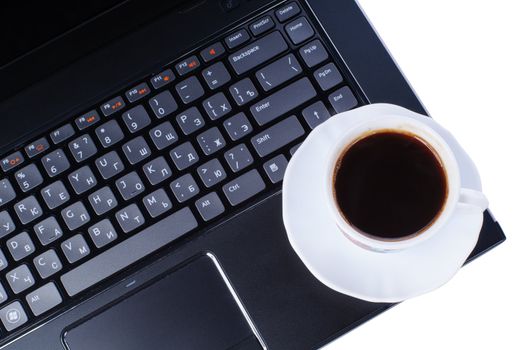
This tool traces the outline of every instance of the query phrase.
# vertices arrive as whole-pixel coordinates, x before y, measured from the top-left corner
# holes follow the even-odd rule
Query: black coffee
[[[387,240],[398,239],[418,233],[429,226],[441,212],[447,193],[447,182],[445,173],[441,163],[434,152],[418,137],[393,131],[386,131],[367,136],[353,144],[342,154],[337,164],[334,175],[334,190],[336,200],[343,215],[351,225],[368,235]]]

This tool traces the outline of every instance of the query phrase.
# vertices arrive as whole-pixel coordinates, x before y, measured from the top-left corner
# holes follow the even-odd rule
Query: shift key
[[[283,147],[301,137],[305,132],[302,126],[296,116],[292,116],[272,126],[251,139],[251,143],[260,157],[264,157]]]

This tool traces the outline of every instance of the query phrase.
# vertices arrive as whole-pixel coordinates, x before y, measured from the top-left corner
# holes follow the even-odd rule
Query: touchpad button
[[[202,256],[170,273],[155,282],[68,330],[64,334],[64,342],[70,350],[102,350],[187,349],[262,349],[258,340],[224,280],[215,261],[210,256]]]

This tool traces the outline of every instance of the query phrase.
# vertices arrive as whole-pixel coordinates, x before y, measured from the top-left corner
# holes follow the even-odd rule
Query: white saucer
[[[409,115],[427,123],[448,142],[456,157],[460,166],[461,180],[462,187],[481,191],[481,184],[477,170],[468,156],[448,132],[435,124],[431,119],[392,105],[370,105],[338,115],[328,120],[313,131],[297,151],[288,165],[284,180],[283,191],[283,217],[289,240],[293,248],[309,270],[317,279],[332,289],[353,297],[375,302],[398,302],[430,291],[449,281],[466,260],[477,242],[483,217],[480,209],[467,206],[458,206],[451,219],[439,233],[420,244],[405,250],[387,253],[374,252],[360,247],[349,240],[337,227],[329,211],[323,189],[324,164],[331,147],[316,135],[330,132],[335,136],[336,129],[343,133],[363,120],[387,113]]]

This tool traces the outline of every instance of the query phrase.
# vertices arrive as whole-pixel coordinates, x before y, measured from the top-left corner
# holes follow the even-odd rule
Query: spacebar
[[[61,276],[61,280],[64,287],[69,296],[73,296],[92,286],[153,252],[188,232],[197,226],[197,221],[188,207],[186,207],[136,234],[90,260]]]

